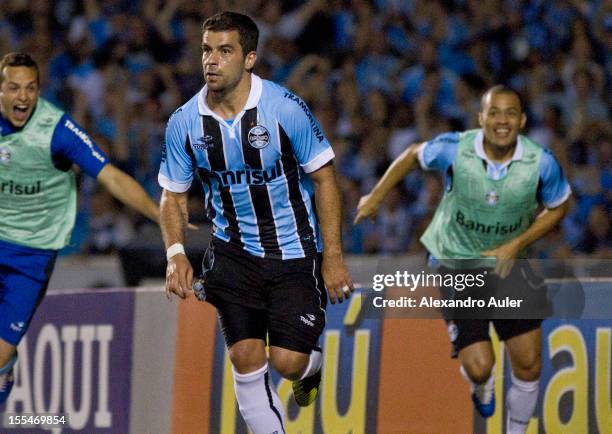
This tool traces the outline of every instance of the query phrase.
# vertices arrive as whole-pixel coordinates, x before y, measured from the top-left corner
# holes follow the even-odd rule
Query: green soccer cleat
[[[292,387],[296,403],[301,407],[306,407],[313,403],[318,395],[321,378],[321,370],[319,369],[316,373],[301,380],[293,381],[292,383]]]

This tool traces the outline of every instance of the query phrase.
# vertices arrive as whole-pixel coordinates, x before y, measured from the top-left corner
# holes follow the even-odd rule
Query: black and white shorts
[[[204,283],[207,301],[216,307],[221,329],[228,348],[238,341],[251,338],[267,340],[270,345],[308,354],[317,344],[326,322],[325,310],[327,302],[327,296],[321,272],[321,254],[305,258],[283,260],[262,258],[252,255],[237,247],[214,237],[203,260]]]
[[[446,321],[449,337],[452,345],[451,357],[457,357],[460,350],[474,343],[481,341],[490,341],[489,330],[492,323],[500,339],[504,341],[539,328],[542,322],[551,312],[551,306],[546,293],[546,287],[542,278],[533,271],[526,260],[519,260],[515,264],[509,276],[502,280],[489,269],[455,270],[442,267],[437,271],[441,274],[457,273],[481,274],[486,271],[485,284],[481,289],[457,291],[452,288],[441,288],[441,298],[457,300],[470,298],[488,301],[492,296],[502,300],[508,297],[514,300],[523,300],[520,309],[496,308],[451,308],[443,309],[442,313]]]

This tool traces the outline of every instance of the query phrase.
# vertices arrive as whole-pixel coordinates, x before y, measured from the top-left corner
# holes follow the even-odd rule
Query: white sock
[[[254,434],[284,434],[284,411],[281,403],[273,384],[272,384],[268,370],[267,362],[264,366],[256,371],[246,374],[240,374],[235,371],[233,373],[235,390],[240,412],[246,423]]]
[[[311,352],[308,364],[305,370],[300,379],[301,380],[310,376],[311,376],[321,369],[322,361],[322,353],[320,349],[313,349]]]
[[[481,403],[486,405],[490,402],[494,395],[494,381],[495,365],[492,367],[490,376],[484,383],[478,384],[474,382],[469,376],[462,365],[460,365],[460,371],[462,376],[470,383],[471,389],[471,393],[475,393]]]
[[[507,434],[523,434],[526,432],[530,419],[533,415],[537,403],[539,388],[539,379],[534,381],[526,381],[517,379],[512,372],[511,377],[512,384],[508,392],[506,401],[507,413]]]

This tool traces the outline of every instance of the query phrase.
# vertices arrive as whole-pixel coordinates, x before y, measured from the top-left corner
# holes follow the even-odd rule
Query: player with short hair
[[[13,385],[13,369],[17,359],[16,347],[26,332],[35,311],[44,296],[54,265],[58,250],[67,245],[73,228],[76,214],[76,181],[72,165],[76,164],[87,174],[97,179],[113,196],[157,222],[159,216],[158,207],[135,180],[109,163],[107,157],[80,126],[64,112],[40,97],[39,67],[32,57],[24,53],[8,53],[0,61],[0,346],[0,405],[6,400]]]
[[[445,174],[445,192],[432,221],[421,239],[433,259],[446,267],[445,271],[482,271],[491,266],[490,260],[494,257],[494,273],[488,273],[485,288],[536,293],[531,271],[524,261],[514,266],[515,260],[523,255],[524,249],[556,226],[567,212],[570,187],[552,153],[519,133],[527,121],[519,93],[508,87],[499,85],[491,88],[482,96],[478,130],[442,134],[429,141],[412,145],[395,160],[372,191],[360,200],[355,222],[375,217],[381,202],[388,191],[419,163],[424,170],[436,170]],[[525,433],[537,402],[541,364],[541,319],[529,319],[496,319],[492,321],[509,354],[512,367],[512,385],[507,396],[507,433]],[[495,409],[493,376],[494,356],[489,335],[489,320],[485,318],[459,318],[445,313],[453,346],[453,356],[458,356],[463,373],[472,385],[472,398],[479,413],[484,417],[492,415]],[[536,218],[538,204],[543,205],[544,209]]]
[[[258,28],[249,16],[231,12],[223,12],[207,19],[203,24],[202,63],[206,85],[172,115],[168,123],[159,179],[164,189],[161,202],[161,225],[168,256],[166,293],[185,298],[191,290],[194,273],[183,249],[187,194],[195,173],[202,181],[207,212],[213,224],[213,239],[206,253],[203,265],[206,300],[215,306],[233,367],[236,396],[242,416],[254,434],[284,431],[284,412],[268,373],[268,361],[283,377],[293,381],[294,396],[299,406],[311,405],[318,393],[322,355],[316,343],[325,326],[326,286],[332,303],[348,297],[353,286],[342,257],[340,236],[341,204],[333,163],[334,153],[319,124],[303,101],[285,88],[259,77],[252,72],[257,58]],[[266,354],[266,338],[269,345],[269,360]]]

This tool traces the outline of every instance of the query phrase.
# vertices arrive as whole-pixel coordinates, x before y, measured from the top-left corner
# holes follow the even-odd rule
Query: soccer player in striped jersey
[[[493,318],[492,322],[509,355],[512,368],[512,383],[506,399],[506,432],[510,434],[524,433],[537,404],[541,366],[541,315],[547,304],[543,283],[523,260],[515,265],[516,258],[523,257],[525,248],[554,228],[567,212],[571,189],[557,161],[549,151],[519,133],[526,123],[526,117],[519,93],[499,84],[491,88],[482,97],[479,117],[480,129],[442,134],[432,140],[412,145],[394,161],[370,194],[361,198],[355,222],[374,217],[384,196],[408,173],[419,164],[424,170],[437,170],[445,175],[445,193],[432,221],[421,240],[435,261],[441,263],[440,274],[455,273],[478,275],[486,274],[483,292],[477,294],[484,297],[499,292],[528,303],[530,308],[502,318]],[[459,358],[462,373],[472,385],[472,399],[478,412],[484,417],[490,417],[495,411],[494,376],[493,370],[495,359],[489,335],[490,319],[480,316],[491,312],[484,310],[469,313],[469,318],[458,309],[444,311],[453,350],[452,355]],[[449,288],[448,298],[473,293],[462,288]],[[539,205],[544,210],[537,215]]]
[[[17,360],[16,348],[28,328],[34,312],[44,296],[54,265],[58,250],[68,244],[75,220],[77,191],[73,164],[77,164],[82,171],[98,180],[113,196],[155,221],[160,217],[158,207],[135,180],[109,163],[108,157],[100,150],[89,136],[70,116],[40,97],[38,64],[26,53],[8,53],[0,62],[0,405],[6,400],[13,385],[13,368]]]
[[[216,307],[233,368],[237,401],[243,418],[254,433],[284,432],[284,413],[268,372],[268,361],[283,377],[293,381],[294,397],[299,405],[306,406],[313,402],[318,392],[322,354],[316,343],[325,326],[326,288],[332,303],[348,297],[353,286],[341,253],[340,229],[341,223],[340,197],[333,164],[334,154],[317,121],[301,99],[286,89],[253,74],[259,29],[249,16],[225,11],[208,19],[203,24],[202,61],[206,85],[171,116],[168,124],[159,177],[163,192],[161,203],[161,224],[168,257],[166,292],[184,298],[191,289],[194,274],[183,248],[187,193],[194,176],[198,176],[204,187],[204,202],[213,226],[213,240],[206,253],[203,266],[206,300]],[[269,361],[265,351],[266,339],[269,345]]]

